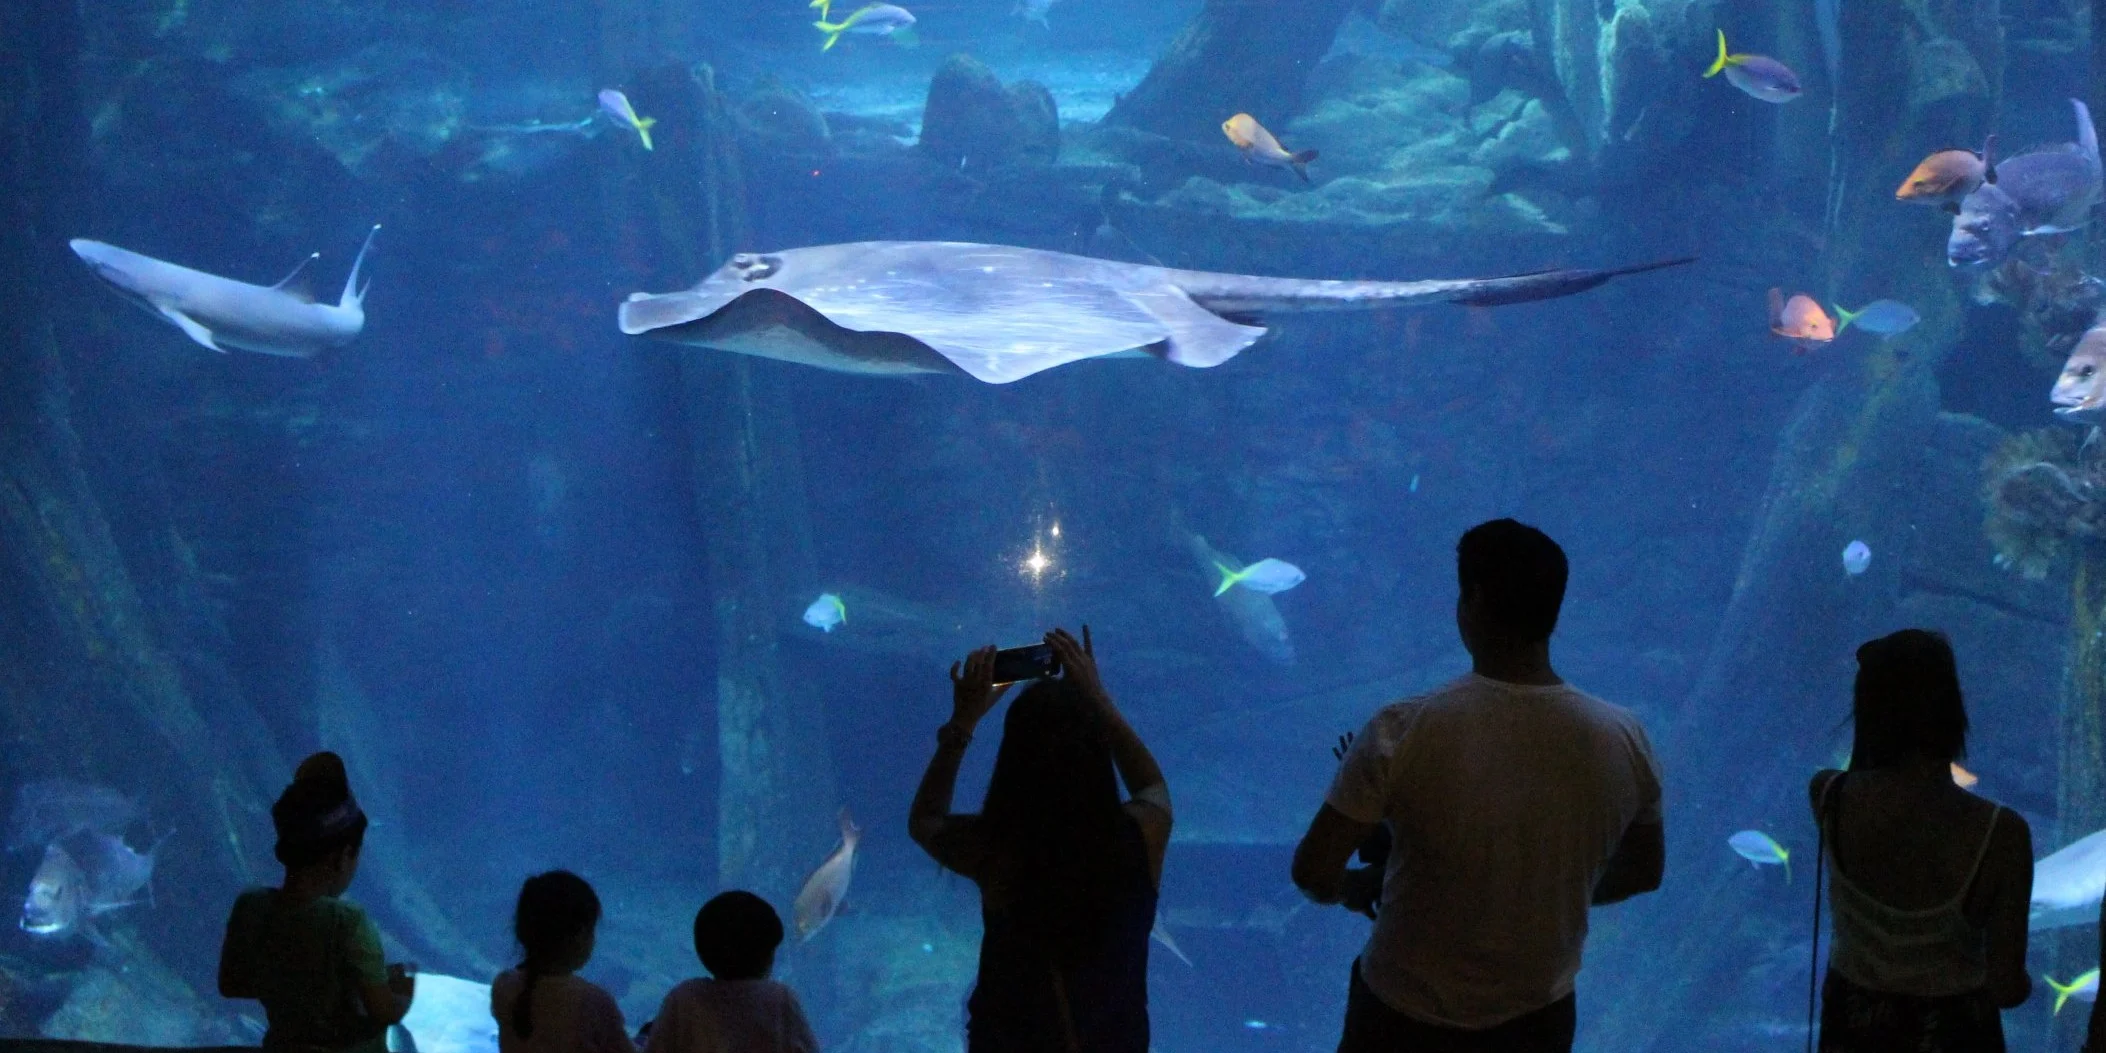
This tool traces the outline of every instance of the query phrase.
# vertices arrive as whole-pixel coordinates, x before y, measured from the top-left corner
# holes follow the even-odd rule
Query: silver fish
[[[315,303],[289,288],[300,269],[272,287],[258,286],[188,268],[97,241],[74,238],[70,248],[105,281],[208,349],[223,352],[236,349],[277,356],[306,358],[349,343],[361,333],[365,318],[362,305],[366,290],[359,282],[362,263],[379,228],[375,225],[355,259],[337,305]]]
[[[80,833],[62,842],[51,843],[25,897],[19,928],[37,936],[64,936],[73,933],[96,917],[139,903],[142,891],[151,899],[150,883],[158,846],[141,855],[115,836],[98,833]]]
[[[808,941],[837,914],[848,893],[853,873],[855,854],[861,832],[844,807],[839,816],[841,843],[805,881],[793,904],[794,924],[802,939]]]
[[[1297,656],[1285,622],[1271,595],[1250,589],[1231,588],[1214,596],[1216,604],[1236,627],[1245,641],[1269,660],[1282,664],[1292,664]],[[1247,566],[1235,557],[1215,549],[1202,536],[1192,535],[1188,540],[1188,548],[1210,582],[1219,578],[1225,572],[1233,574]]]
[[[2034,931],[2070,926],[2090,926],[2098,924],[2102,895],[2106,895],[2106,829],[2085,837],[2039,861],[2035,866],[2029,914],[2029,930]]]
[[[2050,400],[2056,406],[2055,413],[2065,419],[2083,422],[2096,422],[2106,414],[2106,329],[2096,327],[2086,332],[2072,351],[2050,393]]]

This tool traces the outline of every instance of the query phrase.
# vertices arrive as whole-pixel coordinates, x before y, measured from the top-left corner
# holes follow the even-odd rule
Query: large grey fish
[[[142,890],[150,897],[150,883],[158,846],[142,854],[131,849],[121,838],[101,833],[84,832],[46,846],[44,858],[30,885],[18,927],[37,936],[66,936],[79,930],[96,917],[139,902]]]
[[[2051,391],[2050,400],[2056,407],[2054,412],[2062,418],[2082,423],[2099,423],[2106,414],[2106,328],[2094,327],[2086,332],[2073,349]]]
[[[2035,865],[2029,914],[2029,929],[2033,931],[2076,925],[2093,926],[2099,922],[2102,894],[2106,894],[2106,829],[2085,837],[2041,860]]]
[[[27,782],[17,789],[15,805],[10,817],[6,848],[11,852],[36,849],[83,831],[117,835],[142,816],[134,801],[111,788],[61,778]]]
[[[1296,653],[1284,619],[1271,595],[1250,589],[1231,588],[1215,595],[1214,600],[1248,644],[1271,661],[1289,665],[1295,661]],[[1201,535],[1190,535],[1187,546],[1209,583],[1225,572],[1234,573],[1243,570],[1247,564],[1233,556],[1213,548]]]
[[[805,881],[793,904],[793,922],[803,940],[809,940],[837,914],[846,898],[853,874],[855,855],[861,832],[852,819],[848,810],[844,807],[839,816],[841,843]]]
[[[318,304],[291,287],[299,269],[273,287],[258,286],[188,268],[97,241],[75,238],[70,248],[104,280],[205,347],[219,352],[236,349],[278,356],[306,358],[351,342],[363,329],[365,288],[359,281],[363,261],[378,230],[377,224],[369,233],[352,266],[337,305]]]
[[[1144,351],[1184,366],[1209,367],[1229,360],[1267,332],[1255,319],[1269,313],[1394,307],[1439,302],[1489,306],[1552,298],[1585,291],[1618,276],[1691,262],[1681,259],[1607,270],[1568,269],[1489,279],[1401,282],[1283,279],[1173,269],[1008,246],[931,242],[863,242],[738,255],[689,291],[633,295],[618,310],[622,332],[851,373],[886,375],[929,373],[964,374],[989,383],[1008,383],[1072,361]]]
[[[2071,98],[2077,126],[2077,141],[2011,157],[1996,164],[1994,182],[1984,183],[1962,200],[1948,240],[1948,263],[1955,267],[1992,266],[2001,264],[2022,237],[2069,232],[2086,225],[2101,196],[2102,170],[2097,134],[2086,104]]]

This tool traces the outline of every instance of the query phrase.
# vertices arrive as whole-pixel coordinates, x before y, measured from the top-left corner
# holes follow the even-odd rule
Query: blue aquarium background
[[[1177,804],[1161,922],[1190,964],[1157,945],[1149,968],[1157,1050],[1330,1050],[1365,919],[1306,903],[1288,881],[1289,854],[1328,786],[1332,743],[1384,704],[1467,668],[1453,625],[1453,542],[1473,523],[1509,514],[1547,529],[1574,564],[1555,656],[1568,679],[1640,714],[1667,771],[1668,882],[1661,892],[1596,912],[1578,997],[1584,1050],[1785,1050],[1803,1042],[1815,850],[1804,779],[1842,760],[1855,645],[1912,624],[1950,633],[1970,702],[1975,789],[2025,813],[2043,857],[2106,824],[2106,556],[2097,545],[2102,469],[2048,392],[2099,303],[2091,228],[2026,238],[1993,270],[1947,265],[1952,216],[1894,193],[1932,150],[1992,146],[1992,159],[2072,139],[2069,99],[2106,101],[2088,4],[2013,0],[1024,0],[911,1],[915,38],[849,32],[830,50],[803,0],[0,0],[0,796],[98,788],[135,806],[113,834],[155,860],[150,892],[56,932],[0,932],[0,1034],[165,1045],[254,1044],[261,1010],[215,995],[220,927],[241,888],[276,881],[268,807],[304,754],[337,750],[374,825],[352,896],[374,914],[393,958],[480,984],[516,960],[508,919],[521,879],[554,866],[584,874],[607,903],[590,977],[639,1025],[695,963],[689,920],[720,889],[753,888],[783,911],[836,841],[843,808],[864,831],[845,911],[778,958],[829,1050],[958,1051],[980,930],[976,893],[907,840],[905,811],[949,704],[946,668],[971,648],[1089,624],[1110,687],[1162,762]],[[1150,360],[1079,361],[1011,384],[855,375],[621,335],[614,311],[632,293],[685,289],[740,252],[884,239],[999,243],[1201,270],[1308,278],[1442,279],[1697,256],[1698,262],[1539,304],[1271,315],[1265,341],[1209,370]],[[306,275],[329,302],[374,223],[364,332],[312,358],[214,352],[117,294],[67,248],[84,237],[264,286],[319,250]],[[1851,308],[1892,298],[1921,316],[1907,331],[1795,342],[1772,332],[1769,290]],[[1795,69],[1804,93],[1775,105],[1705,74],[1716,34]],[[2083,1004],[2055,1013],[2046,986],[2005,1020],[2016,1050],[2076,1049]],[[1307,571],[1267,621],[1210,566],[1271,557]],[[2096,932],[2080,925],[2034,933],[2033,972],[2063,980],[2096,966]],[[1244,111],[1315,161],[1295,170],[1247,162],[1219,126]],[[17,810],[0,887],[26,894],[48,855]],[[1799,856],[1792,881],[1727,847],[1738,830],[1762,829]],[[595,101],[609,87],[654,121],[652,150]],[[995,736],[969,755],[960,805],[978,801]],[[827,592],[847,613],[829,632],[802,617]]]

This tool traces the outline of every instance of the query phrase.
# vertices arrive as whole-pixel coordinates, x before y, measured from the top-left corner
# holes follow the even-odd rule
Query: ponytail
[[[547,970],[564,968],[564,959],[578,950],[601,916],[601,905],[590,885],[573,873],[558,870],[536,875],[524,882],[515,910],[514,933],[525,953],[519,970],[523,975],[523,985],[511,1011],[509,1023],[522,1041],[531,1039],[533,1033],[532,998],[538,980]]]
[[[514,1031],[522,1041],[530,1040],[533,1032],[531,1008],[531,1001],[534,988],[540,974],[530,959],[519,967],[524,975],[524,983],[520,992],[512,1007],[511,1022]]]

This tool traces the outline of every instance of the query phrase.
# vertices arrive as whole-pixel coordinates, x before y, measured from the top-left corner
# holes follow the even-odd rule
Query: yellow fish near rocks
[[[1315,149],[1289,153],[1273,135],[1248,113],[1238,113],[1224,122],[1222,128],[1227,137],[1243,154],[1247,162],[1291,169],[1306,183],[1311,181],[1305,167],[1319,156]]]

